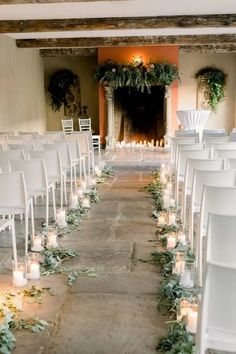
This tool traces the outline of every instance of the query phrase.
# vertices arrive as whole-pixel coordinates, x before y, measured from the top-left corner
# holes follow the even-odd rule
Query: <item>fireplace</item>
[[[159,140],[164,137],[167,144],[171,129],[170,125],[171,119],[171,99],[169,86],[158,85],[151,87],[151,93],[145,92],[140,92],[129,87],[119,88],[114,90],[111,86],[105,86],[106,99],[107,103],[107,125],[106,148],[113,150],[117,141],[124,141],[129,142],[134,141],[144,141]]]
[[[115,139],[120,142],[124,141],[127,143],[135,141],[137,142],[142,141],[159,141],[164,138],[165,132],[165,86],[158,85],[160,86],[152,86],[151,91],[144,90],[144,92],[139,91],[131,87],[125,87],[114,90],[114,111]]]

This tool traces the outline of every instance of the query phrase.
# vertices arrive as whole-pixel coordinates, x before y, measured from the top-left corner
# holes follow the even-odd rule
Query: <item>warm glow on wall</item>
[[[132,57],[132,63],[136,66],[140,65],[140,64],[144,63],[143,57],[140,55],[136,55]]]

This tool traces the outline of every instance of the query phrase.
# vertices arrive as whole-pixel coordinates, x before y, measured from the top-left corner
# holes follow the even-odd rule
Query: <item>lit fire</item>
[[[144,141],[141,140],[137,142],[137,141],[134,140],[130,142],[127,142],[124,140],[120,142],[119,141],[116,143],[116,147],[119,148],[145,148],[164,147],[165,143],[164,144],[164,139],[160,139],[160,141],[156,140],[156,142],[155,143],[153,138],[151,141],[144,140]]]

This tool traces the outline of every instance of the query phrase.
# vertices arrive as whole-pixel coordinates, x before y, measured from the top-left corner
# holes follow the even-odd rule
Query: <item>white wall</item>
[[[218,68],[222,70],[227,74],[226,89],[225,93],[226,97],[224,101],[220,103],[217,113],[212,113],[205,127],[206,128],[225,128],[228,132],[235,126],[236,120],[236,102],[235,104],[236,96],[236,54],[212,54],[180,53],[179,62],[179,69],[181,76],[181,82],[179,85],[179,110],[192,109],[196,109],[197,87],[196,81],[194,78],[195,73],[201,68],[214,65]]]
[[[37,49],[21,49],[16,47],[14,40],[6,36],[0,36],[0,131],[11,131],[30,130],[43,132],[46,128],[45,98],[44,87],[44,77],[42,60]]]

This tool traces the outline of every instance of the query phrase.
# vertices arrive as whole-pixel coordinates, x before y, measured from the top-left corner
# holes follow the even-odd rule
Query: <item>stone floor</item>
[[[80,276],[72,287],[66,286],[66,277],[62,275],[55,275],[43,278],[36,284],[40,287],[49,285],[54,292],[54,296],[45,295],[42,305],[24,303],[25,313],[47,320],[50,324],[46,331],[36,334],[21,332],[17,333],[17,344],[12,353],[19,354],[37,353],[50,354],[154,354],[158,338],[166,332],[165,318],[159,314],[156,308],[157,303],[156,294],[160,279],[156,267],[140,260],[150,258],[151,251],[155,249],[155,243],[149,241],[154,239],[155,226],[151,217],[152,201],[150,196],[138,190],[150,181],[152,168],[157,166],[167,158],[164,151],[148,152],[123,151],[106,153],[103,158],[115,167],[116,173],[115,178],[98,188],[103,197],[100,203],[92,206],[91,210],[83,220],[79,230],[64,236],[61,240],[61,246],[71,248],[79,251],[80,257],[69,264],[75,269],[81,269],[85,267],[91,267],[97,269],[97,276],[93,278]],[[8,269],[9,253],[9,241],[3,237],[0,252],[0,256],[2,261],[0,290],[10,287],[11,281],[11,275]],[[19,237],[19,248],[24,244]]]

